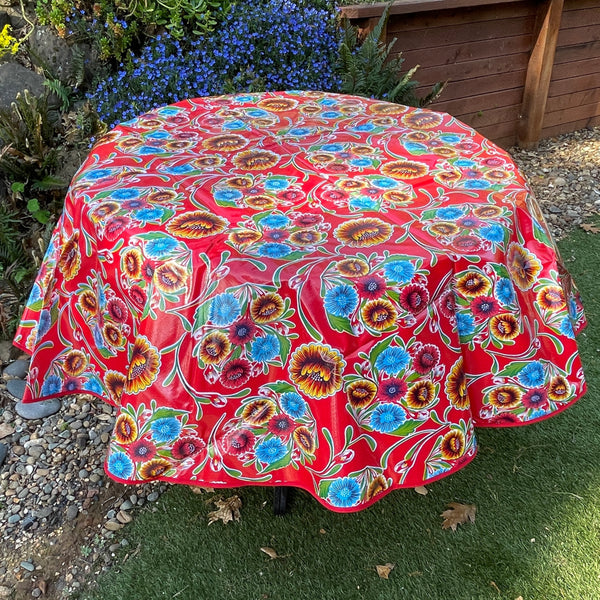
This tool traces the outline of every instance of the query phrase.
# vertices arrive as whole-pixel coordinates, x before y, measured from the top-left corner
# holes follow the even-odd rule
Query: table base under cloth
[[[116,405],[118,414],[106,461],[107,474],[125,484],[155,479],[208,486],[289,485],[305,488],[330,510],[352,511],[364,508],[394,488],[420,486],[460,469],[476,454],[474,426],[514,426],[541,420],[566,408],[586,391],[574,335],[586,322],[580,302],[529,188],[506,153],[449,115],[360,98],[316,92],[287,92],[195,99],[154,110],[109,132],[93,149],[74,179],[14,342],[33,355],[24,403],[84,391]]]

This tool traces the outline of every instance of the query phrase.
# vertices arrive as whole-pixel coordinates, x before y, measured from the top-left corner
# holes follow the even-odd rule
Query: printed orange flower
[[[383,174],[389,177],[403,179],[413,179],[422,177],[428,173],[429,169],[427,165],[421,162],[413,161],[400,160],[388,163],[382,166],[381,170]]]
[[[233,162],[236,167],[243,170],[265,170],[274,167],[279,161],[281,157],[273,152],[266,150],[255,149],[244,151],[234,156]]]
[[[77,230],[70,239],[63,245],[58,262],[58,266],[63,275],[66,280],[71,280],[77,275],[81,263],[81,259],[78,242],[79,242],[79,233]]]
[[[509,341],[515,339],[519,334],[520,328],[519,323],[516,317],[509,313],[505,313],[492,317],[490,320],[490,331],[494,337],[502,341]]]
[[[203,156],[199,157],[192,161],[192,164],[196,167],[200,169],[207,169],[213,167],[217,167],[222,165],[226,162],[222,157],[215,155],[211,155],[207,156]]]
[[[268,111],[279,112],[283,112],[292,110],[296,107],[298,103],[296,100],[285,98],[267,98],[258,102],[257,105],[261,108]]]
[[[453,430],[443,436],[441,444],[441,453],[443,458],[447,460],[453,460],[462,456],[465,450],[465,437],[461,430]]]
[[[130,279],[140,279],[142,274],[141,272],[143,261],[144,260],[140,249],[135,247],[128,249],[123,253],[121,261],[123,270]]]
[[[239,229],[231,232],[228,239],[231,243],[238,246],[246,246],[251,244],[261,239],[262,235],[260,232],[254,230],[248,229]]]
[[[253,187],[253,180],[251,177],[241,176],[237,176],[227,180],[227,185],[234,188],[239,189],[245,189]]]
[[[160,366],[160,360],[158,352],[148,341],[146,337],[140,336],[135,341],[130,351],[130,359],[129,366],[125,388],[126,392],[136,394],[148,388],[154,381],[158,374]]]
[[[373,114],[380,116],[381,115],[399,115],[406,112],[408,109],[407,107],[400,104],[395,104],[387,102],[379,102],[371,104],[368,108],[368,111]]]
[[[476,271],[468,271],[467,273],[459,278],[456,283],[456,290],[461,295],[468,298],[474,298],[478,296],[484,296],[488,295],[492,287],[492,284],[490,280],[482,274]]]
[[[324,236],[323,234],[315,230],[306,229],[299,231],[295,232],[290,235],[289,241],[295,245],[300,246],[312,246],[321,242]]]
[[[165,143],[165,149],[171,152],[183,151],[193,146],[194,142],[187,140],[173,140]]]
[[[500,409],[513,409],[517,407],[521,400],[522,393],[517,387],[510,385],[502,385],[489,392],[488,397],[489,403],[493,406]]]
[[[78,350],[72,350],[64,357],[63,367],[66,373],[71,376],[75,377],[79,375],[84,371],[88,361],[84,353]]]
[[[221,332],[218,331],[212,332],[205,336],[201,342],[199,355],[205,364],[218,364],[225,358],[228,356],[231,350],[231,344],[227,336]]]
[[[423,142],[427,141],[431,138],[431,134],[427,132],[423,131],[414,131],[407,134],[406,137],[408,140],[416,142]]]
[[[437,236],[451,236],[456,235],[460,231],[456,224],[449,222],[439,222],[434,224],[429,227],[429,232]]]
[[[132,417],[124,413],[120,413],[116,420],[114,428],[114,434],[116,441],[120,444],[129,444],[136,440],[138,433],[138,428],[136,423]]]
[[[228,222],[224,219],[207,211],[184,212],[170,220],[167,224],[167,230],[174,235],[180,237],[190,239],[195,239],[202,238],[220,233],[227,227]]]
[[[543,268],[540,262],[532,253],[517,243],[513,242],[508,249],[507,258],[507,266],[513,282],[523,291],[530,289],[536,281],[537,276]]]
[[[460,172],[456,171],[449,170],[445,170],[436,173],[434,177],[435,181],[447,186],[451,186],[460,180],[461,176]]]
[[[391,238],[393,230],[391,225],[377,218],[361,218],[359,219],[353,219],[338,226],[334,232],[335,239],[348,246],[358,248],[364,248],[383,243]]]
[[[153,276],[153,280],[158,289],[165,293],[173,293],[185,287],[188,278],[188,274],[185,268],[171,260],[158,266],[154,272]]]
[[[473,209],[474,215],[482,219],[492,219],[500,217],[502,214],[502,210],[500,207],[492,205],[485,205],[483,206],[479,206]]]
[[[391,327],[395,324],[398,314],[392,303],[388,300],[383,298],[379,298],[366,303],[361,310],[361,314],[364,321],[368,327],[377,331],[383,331]]]
[[[556,376],[551,379],[548,390],[548,397],[555,402],[559,402],[568,400],[571,395],[571,389],[570,385],[566,379],[562,376]]]
[[[92,221],[96,223],[109,216],[115,213],[119,210],[120,206],[117,202],[108,201],[102,203],[92,210],[90,214]]]
[[[102,330],[102,334],[104,339],[110,346],[115,347],[119,347],[123,345],[125,340],[119,328],[111,323],[106,323]]]
[[[357,258],[349,258],[336,262],[336,268],[340,274],[352,278],[357,278],[366,275],[369,271],[369,265],[364,261]]]
[[[247,196],[244,200],[247,206],[256,210],[264,210],[271,209],[275,208],[277,204],[276,199],[272,197],[265,194],[259,194],[255,195]]]
[[[539,291],[537,295],[537,301],[543,309],[553,312],[559,311],[565,308],[566,304],[564,293],[561,287],[557,286],[546,286]]]
[[[158,478],[171,468],[171,464],[166,458],[155,458],[141,465],[139,471],[141,478],[147,480]]]
[[[147,196],[147,201],[151,203],[165,203],[173,201],[177,196],[177,194],[174,190],[164,189],[154,191]]]
[[[96,314],[98,310],[98,302],[96,296],[92,291],[86,290],[80,296],[78,302],[79,304],[84,310],[92,315]]]
[[[293,434],[293,438],[296,444],[304,454],[314,455],[316,448],[316,441],[312,433],[308,428],[304,426],[300,426],[295,429]]]
[[[251,302],[250,311],[251,317],[256,323],[263,324],[277,320],[284,313],[284,303],[283,299],[279,294],[270,292],[257,297]]]
[[[241,416],[249,424],[257,426],[267,423],[276,413],[276,407],[274,403],[267,399],[260,399],[251,402],[244,407]]]
[[[230,152],[239,150],[246,146],[249,142],[243,136],[235,134],[222,134],[205,139],[202,144],[204,148],[211,150],[218,151]]]
[[[336,157],[332,154],[324,153],[323,151],[318,153],[310,154],[309,159],[312,163],[319,164],[326,164],[334,161]]]
[[[442,116],[438,113],[427,110],[418,109],[402,117],[402,123],[414,129],[421,130],[427,130],[439,126],[443,121]]]
[[[126,383],[126,377],[122,374],[115,371],[108,371],[104,377],[104,383],[112,400],[119,405]]]
[[[393,205],[402,205],[410,203],[414,198],[414,193],[407,191],[391,190],[383,193],[382,198]]]
[[[467,388],[467,381],[463,366],[463,359],[459,358],[454,364],[446,380],[445,386],[445,390],[449,400],[454,407],[460,410],[464,410],[469,408],[469,400]]]
[[[351,191],[361,189],[367,186],[367,184],[365,181],[358,179],[345,179],[337,182],[337,187],[338,187],[346,191]]]
[[[377,475],[373,481],[369,484],[367,492],[367,500],[371,500],[377,495],[384,491],[389,487],[387,481],[383,475]]]
[[[377,387],[373,382],[363,379],[361,380],[354,381],[347,386],[346,391],[349,403],[355,408],[363,408],[373,401],[377,393]]]
[[[406,395],[405,401],[407,406],[413,409],[418,410],[424,409],[432,404],[436,397],[434,384],[429,380],[421,380],[414,383],[409,389]]]
[[[292,355],[289,370],[291,378],[301,391],[310,397],[318,399],[328,397],[339,391],[342,387],[342,372],[346,364],[339,352],[326,345],[311,343],[300,346]]]
[[[432,149],[432,153],[436,155],[447,159],[455,157],[458,153],[456,149],[446,146],[441,146]]]
[[[493,182],[502,182],[512,177],[512,174],[510,172],[500,169],[495,169],[484,173],[483,177]]]

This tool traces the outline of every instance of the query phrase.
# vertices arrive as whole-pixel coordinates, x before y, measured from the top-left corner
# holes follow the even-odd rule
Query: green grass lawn
[[[292,506],[284,517],[272,516],[272,488],[242,488],[201,496],[177,485],[159,500],[156,513],[148,509],[123,531],[130,543],[128,551],[139,547],[138,552],[99,580],[99,587],[89,599],[258,600],[352,600],[356,599],[467,600],[553,600],[592,600],[600,598],[600,407],[597,401],[600,361],[598,273],[600,269],[600,236],[577,231],[560,245],[564,258],[583,295],[590,326],[578,337],[589,387],[587,395],[567,411],[544,422],[517,429],[479,429],[480,455],[459,473],[431,485],[425,497],[410,489],[393,492],[369,509],[350,515],[330,512],[301,490],[294,493]],[[244,504],[240,522],[208,524],[207,513],[216,508],[206,500],[238,493]],[[441,529],[441,513],[451,501],[477,504],[476,523],[459,526],[456,532]],[[387,580],[379,578],[374,567],[388,563],[396,565]],[[263,546],[272,547],[282,558],[273,560],[259,549]]]

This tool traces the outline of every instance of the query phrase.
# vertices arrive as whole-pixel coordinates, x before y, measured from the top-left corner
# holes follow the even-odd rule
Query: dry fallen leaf
[[[273,560],[279,558],[281,558],[273,548],[267,547],[261,547],[260,550],[266,554]]]
[[[379,577],[383,579],[388,579],[389,577],[390,572],[394,569],[395,565],[391,563],[387,563],[384,565],[376,565],[376,570]]]
[[[490,585],[499,593],[501,593],[501,591],[500,589],[494,581],[490,581]]]
[[[591,224],[587,223],[583,223],[579,226],[585,231],[591,233],[596,234],[600,233],[600,228],[596,225]]]
[[[222,520],[224,524],[225,524],[233,520],[239,521],[240,517],[240,509],[242,505],[241,499],[236,495],[224,500],[220,499],[215,500],[214,503],[217,506],[218,510],[210,512],[208,515],[209,519],[209,525],[218,520]]]
[[[447,504],[450,508],[444,511],[441,515],[444,519],[442,525],[442,529],[452,529],[452,531],[456,531],[457,526],[468,522],[466,521],[475,522],[476,506],[471,504],[463,504],[455,502]]]
[[[0,439],[1,439],[10,435],[15,431],[14,427],[8,424],[4,423],[0,423]]]
[[[414,488],[415,492],[421,495],[427,495],[428,493],[428,489],[424,486],[419,486]]]
[[[204,487],[195,485],[191,485],[189,486],[188,486],[193,493],[201,495],[202,494],[208,493],[212,493],[216,490],[215,489],[210,487]]]
[[[46,595],[47,589],[47,582],[44,580],[40,580],[37,585],[40,590],[42,595]]]

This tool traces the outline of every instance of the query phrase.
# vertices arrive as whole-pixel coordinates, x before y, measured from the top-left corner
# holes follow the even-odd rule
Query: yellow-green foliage
[[[4,57],[6,54],[10,54],[14,55],[18,50],[20,44],[19,40],[11,35],[10,34],[12,27],[7,23],[0,32],[0,59]]]

